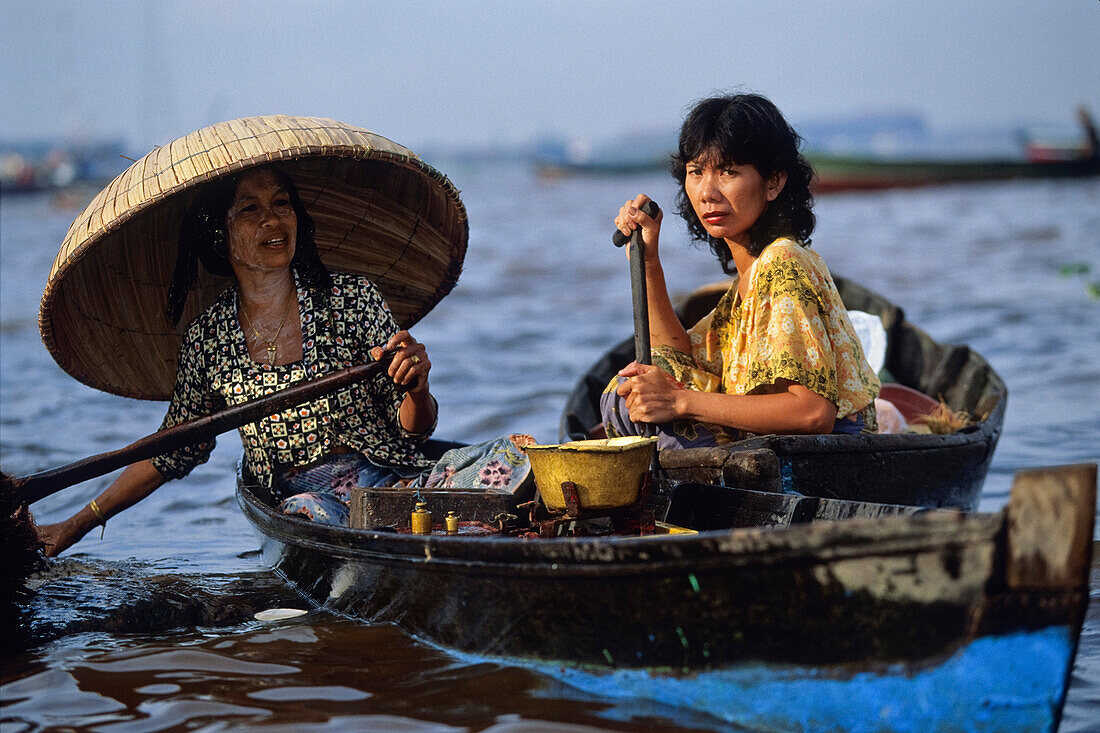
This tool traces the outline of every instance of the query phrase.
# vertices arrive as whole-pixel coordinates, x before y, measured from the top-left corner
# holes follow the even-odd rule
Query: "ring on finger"
[[[418,355],[413,355],[411,358],[412,363],[415,365],[419,364],[421,360],[420,359]]]

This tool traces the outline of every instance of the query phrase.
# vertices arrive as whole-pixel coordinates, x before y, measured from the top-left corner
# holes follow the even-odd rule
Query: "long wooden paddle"
[[[616,247],[628,246],[634,327],[635,361],[640,364],[651,365],[651,346],[648,313],[648,299],[646,281],[646,266],[641,227],[637,227],[628,238],[616,229],[611,240]],[[649,199],[641,206],[641,210],[651,217],[656,217],[660,210],[656,202]],[[642,423],[641,428],[642,435],[649,437],[656,433],[656,427],[648,423]],[[657,456],[654,452],[653,469],[657,468]]]
[[[362,364],[331,373],[315,380],[288,388],[279,392],[224,409],[206,416],[185,422],[145,437],[123,448],[89,457],[61,467],[19,478],[4,477],[5,491],[13,490],[23,503],[31,504],[62,489],[139,461],[205,440],[362,380],[390,362],[395,350],[386,350],[378,361]]]
[[[616,229],[613,234],[612,241],[615,246],[620,247],[628,244],[634,325],[635,360],[640,364],[651,364],[650,336],[648,314],[648,303],[645,272],[646,267],[641,227],[634,230],[629,238]],[[649,200],[642,205],[641,210],[651,217],[656,217],[661,210],[655,201]]]

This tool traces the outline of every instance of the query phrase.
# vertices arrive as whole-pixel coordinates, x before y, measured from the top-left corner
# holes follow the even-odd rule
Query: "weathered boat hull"
[[[944,400],[950,408],[981,417],[976,424],[950,435],[897,434],[893,435],[760,436],[722,448],[661,452],[660,463],[670,478],[740,486],[753,489],[795,491],[810,495],[872,502],[975,509],[1002,427],[1007,401],[1007,387],[985,359],[966,346],[941,345],[905,319],[902,311],[881,296],[841,277],[835,280],[847,308],[880,316],[887,333],[886,370],[901,384]],[[561,440],[579,440],[593,437],[592,430],[600,423],[599,396],[614,374],[634,358],[633,338],[622,341],[593,365],[579,381],[567,401],[559,429]],[[728,284],[701,289],[680,309],[683,322],[693,324],[713,307]],[[739,452],[763,450],[775,453],[774,466],[758,461],[755,469],[747,470],[737,456]]]
[[[601,694],[627,694],[689,705],[740,724],[796,728],[848,728],[856,717],[873,729],[891,727],[887,710],[903,710],[912,696],[942,688],[956,691],[949,710],[929,704],[924,716],[974,714],[999,703],[1013,714],[990,729],[1006,729],[1005,720],[1056,721],[1087,598],[1087,555],[1095,493],[1095,466],[1090,477],[1078,478],[1073,501],[1057,496],[1050,506],[1088,506],[1075,515],[1073,533],[1061,525],[1042,527],[1041,533],[1075,545],[1052,552],[1077,559],[1051,583],[1044,575],[1063,559],[1021,576],[1022,555],[1010,545],[1017,517],[1034,523],[1034,502],[1016,500],[1007,515],[968,515],[769,494],[701,485],[680,485],[668,504],[668,519],[698,526],[699,534],[533,540],[500,537],[416,536],[387,531],[319,526],[275,513],[241,485],[237,498],[261,536],[265,558],[304,594],[331,611],[373,622],[391,622],[425,641],[467,656],[530,666]],[[1028,648],[1036,668],[1016,685],[989,668],[1018,653]],[[873,689],[876,697],[855,709],[839,704],[850,694]],[[784,713],[779,699],[797,693],[799,701]],[[863,515],[874,520],[819,521]],[[987,672],[996,680],[973,686]],[[716,523],[736,528],[707,529]]]

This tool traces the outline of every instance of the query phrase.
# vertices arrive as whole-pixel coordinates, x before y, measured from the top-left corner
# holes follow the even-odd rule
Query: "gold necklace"
[[[275,366],[277,354],[277,341],[286,322],[290,311],[290,306],[292,302],[296,302],[296,294],[295,297],[288,301],[280,323],[272,339],[268,340],[261,335],[248,317],[245,309],[238,296],[238,305],[239,311],[244,320],[255,336],[257,340],[265,344],[268,355],[269,366]]]

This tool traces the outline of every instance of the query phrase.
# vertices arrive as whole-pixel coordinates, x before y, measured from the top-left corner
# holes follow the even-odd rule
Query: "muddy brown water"
[[[468,731],[727,730],[729,726],[706,716],[647,702],[595,698],[528,670],[490,662],[472,663],[416,641],[392,626],[371,626],[311,609],[262,564],[256,539],[235,504],[232,477],[241,448],[235,435],[223,436],[210,462],[110,522],[102,540],[93,532],[39,579],[29,625],[40,639],[30,650],[4,658],[0,680],[0,725],[7,731],[46,729],[132,730],[272,728],[302,730]],[[1100,459],[1100,303],[1090,289],[1100,289],[1100,180],[1066,182],[1014,182],[821,197],[814,245],[834,270],[890,297],[938,341],[971,344],[993,364],[1010,387],[1005,429],[982,497],[983,511],[1004,505],[1014,469]],[[470,250],[456,290],[413,330],[433,357],[432,385],[442,409],[437,436],[474,442],[514,430],[555,442],[560,408],[579,373],[632,328],[625,256],[609,243],[610,221],[624,198],[645,191],[671,210],[673,183],[664,175],[544,182],[520,165],[453,165],[438,161],[462,190],[471,220]],[[4,197],[0,213],[0,457],[4,470],[21,476],[126,444],[156,429],[166,406],[100,394],[75,382],[54,364],[37,336],[37,303],[58,246],[77,210],[56,208],[49,196]],[[1092,598],[1065,711],[1062,731],[1095,730],[1100,689],[1100,568],[1093,566]],[[688,248],[683,230],[669,215],[661,244],[670,288],[681,293],[719,276],[710,254]],[[104,487],[109,477],[66,490],[34,506],[38,519],[52,522],[74,511]],[[301,618],[273,623],[255,621],[254,610],[288,604],[311,610]]]

